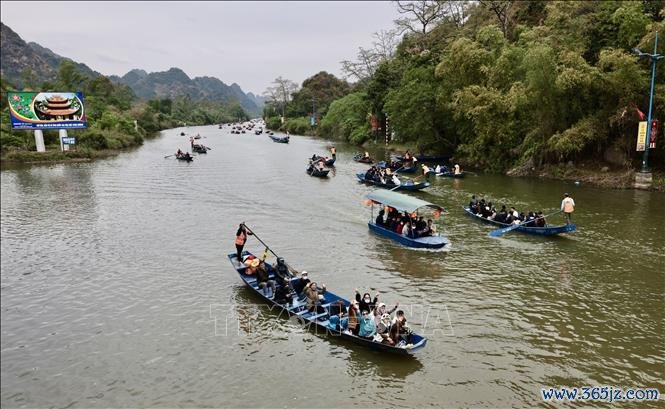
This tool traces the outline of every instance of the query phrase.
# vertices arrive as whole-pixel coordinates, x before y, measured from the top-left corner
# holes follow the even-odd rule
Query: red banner
[[[375,116],[373,114],[371,118],[372,130],[375,131],[377,130],[377,120]]]

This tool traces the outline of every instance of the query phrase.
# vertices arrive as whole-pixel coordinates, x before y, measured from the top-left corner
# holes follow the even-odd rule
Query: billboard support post
[[[45,152],[45,146],[43,136],[43,131],[41,130],[36,130],[35,129],[34,134],[36,149],[37,152]]]
[[[67,130],[65,129],[59,129],[59,139],[60,141],[61,151],[63,151],[65,150],[65,146],[63,142],[63,138],[67,138]]]

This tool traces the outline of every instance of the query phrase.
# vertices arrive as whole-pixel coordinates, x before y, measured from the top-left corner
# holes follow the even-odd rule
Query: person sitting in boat
[[[537,217],[535,220],[535,227],[545,227],[548,225],[547,224],[542,211],[538,211],[537,216]]]
[[[378,227],[379,226],[383,227],[385,223],[384,222],[384,213],[385,213],[383,209],[381,209],[378,214],[376,218],[375,223]]]
[[[472,195],[472,197],[469,203],[469,208],[475,215],[477,208],[477,206],[478,202],[475,195]]]
[[[398,234],[400,234],[401,236],[404,226],[404,225],[400,219],[399,221],[396,217],[396,226],[394,231]]]
[[[341,300],[337,300],[331,304],[329,308],[329,312],[330,316],[338,315],[342,316],[346,314],[347,309],[344,303],[345,302]]]
[[[403,227],[402,234],[404,237],[414,238],[413,229],[412,223],[409,219]]]
[[[454,174],[456,175],[460,175],[462,172],[460,167],[459,164],[455,164],[454,167]]]
[[[401,309],[396,312],[396,316],[393,320],[390,331],[390,337],[397,342],[397,346],[401,347],[405,347],[411,343],[411,337],[412,331],[408,326],[406,318],[404,313]]]
[[[342,332],[347,331],[348,327],[348,318],[341,315],[335,315],[331,314],[327,324],[327,327],[332,330]]]
[[[351,334],[357,336],[359,331],[358,319],[359,309],[359,303],[355,300],[351,302],[348,311],[347,330],[347,334]]]
[[[276,263],[274,267],[275,278],[280,282],[285,279],[289,279],[293,277],[293,275],[289,269],[286,265],[284,259],[281,257],[277,257]]]
[[[372,311],[377,303],[379,294],[378,292],[372,300],[369,293],[364,293],[362,297],[360,295],[358,289],[355,289],[355,299],[359,304],[359,308],[362,312],[362,310]]]
[[[323,171],[325,169],[323,161],[318,161],[317,166],[319,171]]]
[[[271,293],[266,290],[271,289],[273,295],[276,289],[276,285],[275,281],[269,278],[269,274],[266,268],[264,260],[254,259],[259,261],[259,265],[255,270],[257,283],[259,289],[263,291],[264,295],[269,297]]]
[[[419,217],[415,224],[416,237],[418,237],[422,236],[426,232],[427,224],[424,220],[424,216],[419,216]]]
[[[380,342],[394,347],[395,343],[390,336],[391,320],[390,314],[385,313],[380,316],[377,324],[376,325],[376,330],[377,334],[380,339],[376,338],[375,339]]]
[[[359,324],[360,329],[359,330],[359,336],[368,339],[373,339],[376,332],[376,326],[374,321],[368,310],[361,310],[361,318]]]
[[[306,271],[302,271],[300,278],[297,279],[293,281],[292,285],[294,290],[296,294],[300,295],[307,286],[309,285],[310,281],[308,277],[308,272]]]
[[[387,308],[385,303],[382,302],[377,304],[375,309],[372,311],[372,315],[375,321],[375,325],[376,323],[377,327],[381,319],[384,314],[388,314],[389,315],[396,311],[399,305],[399,302],[396,302],[395,306],[389,310]]]
[[[392,178],[392,183],[396,186],[402,185],[400,180],[395,173],[394,175],[393,173]]]
[[[441,173],[441,165],[437,164],[434,170],[437,174]]]
[[[532,211],[530,211],[526,217],[525,222],[526,220],[525,227],[536,227],[535,221],[536,217],[534,212]]]
[[[370,155],[369,152],[365,151],[363,157],[365,159],[370,159]]]
[[[175,156],[178,157],[182,156],[183,154],[184,153],[180,150],[182,149],[178,149]]]
[[[325,310],[322,306],[323,295],[326,291],[326,287],[323,283],[321,288],[318,287],[316,282],[310,282],[303,291],[307,302],[306,306],[307,310],[311,312],[315,312],[318,314],[325,312]]]
[[[430,169],[427,165],[423,164],[421,164],[422,171],[423,175],[428,175],[430,171]]]
[[[428,219],[427,222],[427,223],[423,236],[435,236],[436,234],[436,227],[433,223],[432,219]]]
[[[285,278],[280,281],[280,285],[274,293],[274,301],[279,304],[291,304],[293,300],[293,290],[290,285],[290,280]]]

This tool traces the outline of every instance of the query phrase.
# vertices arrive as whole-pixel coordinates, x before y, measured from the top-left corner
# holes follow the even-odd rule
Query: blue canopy
[[[366,197],[371,200],[394,208],[399,211],[403,211],[411,213],[420,208],[427,207],[443,211],[444,209],[437,205],[414,197],[388,190],[375,190],[368,193]]]

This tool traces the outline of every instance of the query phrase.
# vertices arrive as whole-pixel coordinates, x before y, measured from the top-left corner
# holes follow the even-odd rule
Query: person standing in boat
[[[454,174],[456,175],[460,175],[462,173],[461,170],[460,166],[459,164],[455,164],[454,167]]]
[[[566,224],[571,224],[572,215],[573,211],[574,213],[575,203],[572,197],[567,193],[565,193],[563,199],[561,203],[561,211],[563,211],[565,219],[566,219]]]
[[[237,259],[239,263],[242,262],[242,254],[243,248],[246,242],[248,235],[252,235],[252,233],[247,231],[245,225],[241,222],[237,231],[235,240],[235,244],[237,251]]]
[[[333,159],[337,158],[336,157],[336,149],[334,146],[330,148],[330,151]]]

